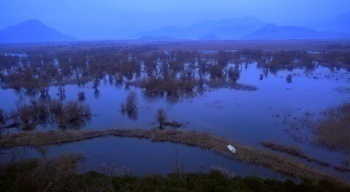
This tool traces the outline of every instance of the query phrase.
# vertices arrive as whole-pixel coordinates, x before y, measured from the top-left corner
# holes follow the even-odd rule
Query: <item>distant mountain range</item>
[[[311,25],[307,27],[293,26],[278,26],[258,19],[252,16],[218,20],[205,20],[186,27],[167,26],[153,30],[140,32],[129,38],[143,41],[173,41],[186,39],[209,40],[237,40],[241,39],[248,40],[256,40],[260,39],[264,40],[273,39],[350,39],[350,12],[339,15],[326,22],[319,24]],[[45,25],[37,20],[29,20],[17,25],[10,26],[0,30],[0,43],[20,43],[43,42],[50,42],[71,41],[76,40],[76,38],[57,31]]]
[[[201,37],[205,37],[209,35],[217,37],[219,39],[236,39],[248,33],[258,29],[268,23],[266,23],[257,19],[252,16],[243,17],[230,19],[226,19],[215,21],[202,21],[196,24],[186,27],[166,26],[156,30],[141,32],[134,35],[133,38],[137,37],[136,38],[144,36],[151,36],[155,37],[162,36],[166,36],[175,38],[180,39],[197,39]]]
[[[348,12],[339,15],[333,19],[330,20],[324,23],[319,24],[312,27],[313,29],[321,31],[330,31],[344,33],[350,33],[350,12]]]
[[[165,36],[153,37],[155,36],[146,36],[146,35],[141,37],[137,40],[146,41],[173,41],[177,40],[176,38]]]
[[[209,34],[198,38],[200,40],[219,40],[221,39],[217,37],[217,36],[213,34]]]
[[[285,26],[280,27],[275,25],[269,24],[267,25],[266,25],[260,29],[246,35],[241,38],[242,39],[254,39],[258,40],[277,39],[343,39],[350,38],[350,34],[346,34],[337,32],[320,32],[307,28],[303,27]]]
[[[39,21],[37,20],[29,20],[24,22],[17,25],[10,26],[0,30],[0,43],[19,43],[42,42],[52,42],[67,41],[71,41],[76,40],[76,38],[68,35],[66,35],[51,28],[45,25]]]
[[[259,20],[255,17],[251,16],[213,21],[203,21],[196,24],[185,27],[166,26],[155,30],[142,32],[135,34],[134,37],[151,36],[154,38],[167,36],[169,38],[184,39],[217,40],[244,39],[260,39],[264,40],[273,39],[350,39],[350,12],[348,13],[342,14],[331,20],[322,24],[312,26],[310,28],[294,26],[278,26]]]

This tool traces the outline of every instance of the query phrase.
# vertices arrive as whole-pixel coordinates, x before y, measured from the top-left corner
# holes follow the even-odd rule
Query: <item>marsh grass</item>
[[[287,122],[283,125],[289,127],[285,129],[295,140],[300,142],[304,142],[313,144],[320,147],[325,148],[332,151],[339,151],[345,154],[350,154],[350,103],[344,103],[338,106],[328,108],[320,112],[316,113],[311,113],[307,112],[301,117],[297,119],[291,120],[290,117],[284,117],[291,121],[283,120]]]
[[[315,133],[314,140],[315,143],[331,150],[340,150],[350,154],[350,103],[344,103],[342,105],[324,110],[321,114],[321,118],[315,122],[314,126],[312,127]]]
[[[282,152],[295,156],[303,158],[305,158],[307,157],[304,151],[301,150],[303,149],[297,148],[299,147],[283,145],[271,142],[265,141],[261,142],[261,144],[268,148],[270,148],[274,150]]]
[[[126,137],[134,137],[142,139],[149,139],[155,142],[167,142],[178,143],[190,146],[195,146],[204,149],[211,150],[227,158],[241,161],[262,166],[273,170],[282,174],[298,178],[308,179],[314,181],[328,180],[343,185],[348,185],[347,182],[333,176],[318,171],[303,164],[284,157],[279,156],[269,152],[255,149],[233,142],[227,140],[207,133],[191,131],[187,132],[173,129],[167,130],[163,130],[155,129],[151,130],[135,129],[112,129],[108,130],[73,131],[56,132],[56,131],[43,132],[19,133],[9,135],[8,139],[4,141],[7,147],[28,146],[53,145],[75,142],[94,138],[107,136]],[[226,147],[229,143],[236,148],[237,152],[236,154],[232,154]]]
[[[326,167],[331,166],[331,164],[327,162],[322,161],[314,158],[309,157],[303,150],[297,147],[293,146],[289,146],[276,143],[267,141],[264,141],[260,143],[265,147],[269,148],[273,150],[289,154],[306,160],[309,162],[313,162]],[[350,172],[350,170],[345,167],[332,166],[332,168],[338,171],[346,172]]]

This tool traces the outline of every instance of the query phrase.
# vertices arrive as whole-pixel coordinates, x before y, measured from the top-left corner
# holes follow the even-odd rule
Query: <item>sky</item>
[[[30,19],[37,19],[49,26],[63,33],[72,35],[81,39],[106,39],[125,38],[141,31],[146,31],[156,29],[164,26],[171,25],[182,27],[197,23],[203,20],[216,20],[247,16],[250,15],[264,21],[274,23],[278,25],[289,25],[306,26],[327,21],[341,13],[350,12],[350,0],[0,0],[0,29],[23,22]]]

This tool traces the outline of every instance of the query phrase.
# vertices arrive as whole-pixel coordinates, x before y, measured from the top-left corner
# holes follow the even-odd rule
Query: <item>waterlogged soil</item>
[[[341,165],[344,159],[344,153],[331,152],[312,145],[307,142],[301,142],[297,141],[287,133],[284,121],[284,116],[289,115],[288,121],[296,120],[306,113],[316,112],[350,101],[350,95],[345,91],[336,91],[349,89],[350,79],[350,73],[344,69],[336,70],[323,67],[319,67],[312,71],[297,69],[291,71],[285,70],[274,73],[270,71],[266,73],[254,64],[242,64],[240,78],[237,82],[246,85],[256,86],[259,90],[251,91],[246,91],[229,88],[211,88],[192,97],[183,97],[176,101],[170,100],[165,96],[154,98],[146,96],[142,89],[131,86],[126,89],[124,84],[109,83],[108,78],[101,80],[97,93],[90,82],[82,86],[72,85],[65,86],[66,96],[64,102],[78,99],[78,93],[84,91],[86,99],[82,102],[89,105],[93,116],[80,130],[123,128],[135,128],[150,129],[156,127],[156,115],[158,108],[163,108],[168,115],[168,120],[186,124],[180,129],[202,131],[223,137],[249,146],[266,150],[260,145],[260,141],[270,141],[285,145],[295,146],[302,149],[309,157],[316,158],[336,166]],[[89,161],[94,163],[86,163],[87,168],[96,169],[96,162],[110,161],[114,159],[118,167],[128,167],[136,174],[144,174],[150,172],[162,172],[158,161],[150,161],[154,163],[146,165],[151,169],[142,170],[144,156],[137,161],[127,161],[136,158],[133,153],[129,153],[129,148],[120,144],[118,149],[122,153],[114,158],[110,158],[105,155],[98,157],[89,154]],[[102,139],[68,145],[64,147],[50,147],[47,152],[53,154],[68,151],[70,147],[73,151],[78,150],[91,154],[92,143],[99,147],[100,154],[110,154],[114,144]],[[39,100],[40,94],[33,97],[28,97],[22,92],[16,92],[11,89],[0,89],[1,98],[0,103],[1,108],[7,111],[15,109],[17,105],[30,102],[32,100]],[[135,91],[137,96],[137,116],[133,118],[121,113],[120,105],[126,98],[131,91]],[[158,156],[162,156],[169,162],[174,162],[174,155],[168,155],[170,146],[156,149]],[[151,143],[143,144],[134,139],[125,139],[126,142],[141,149],[147,146],[147,150],[152,151]],[[52,99],[59,99],[57,93],[58,87],[50,87],[49,94]],[[58,130],[57,125],[47,126],[39,125],[36,130]],[[220,160],[213,158],[212,165],[223,167],[227,165]],[[200,156],[201,152],[196,150],[191,150],[181,146],[185,150],[193,156]],[[323,167],[310,163],[310,165],[327,172],[335,173],[332,169]],[[186,166],[188,170],[195,170],[195,161]],[[292,74],[292,79],[288,83],[286,76]],[[202,157],[210,156],[215,154],[207,153]],[[11,132],[21,132],[17,129],[12,129]],[[347,174],[342,174],[342,178],[348,178]],[[184,153],[186,157],[191,155]]]

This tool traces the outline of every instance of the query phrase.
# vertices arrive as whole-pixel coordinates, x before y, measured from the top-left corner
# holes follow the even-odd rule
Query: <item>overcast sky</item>
[[[319,23],[330,19],[341,13],[350,12],[350,0],[0,0],[0,29],[10,25],[17,24],[30,19],[37,19],[50,26],[64,33],[72,35],[82,39],[109,38],[118,38],[141,31],[155,29],[166,25],[185,26],[190,25],[202,20],[214,20],[252,15],[264,21],[271,22],[281,25],[295,25],[306,26],[312,23]]]

